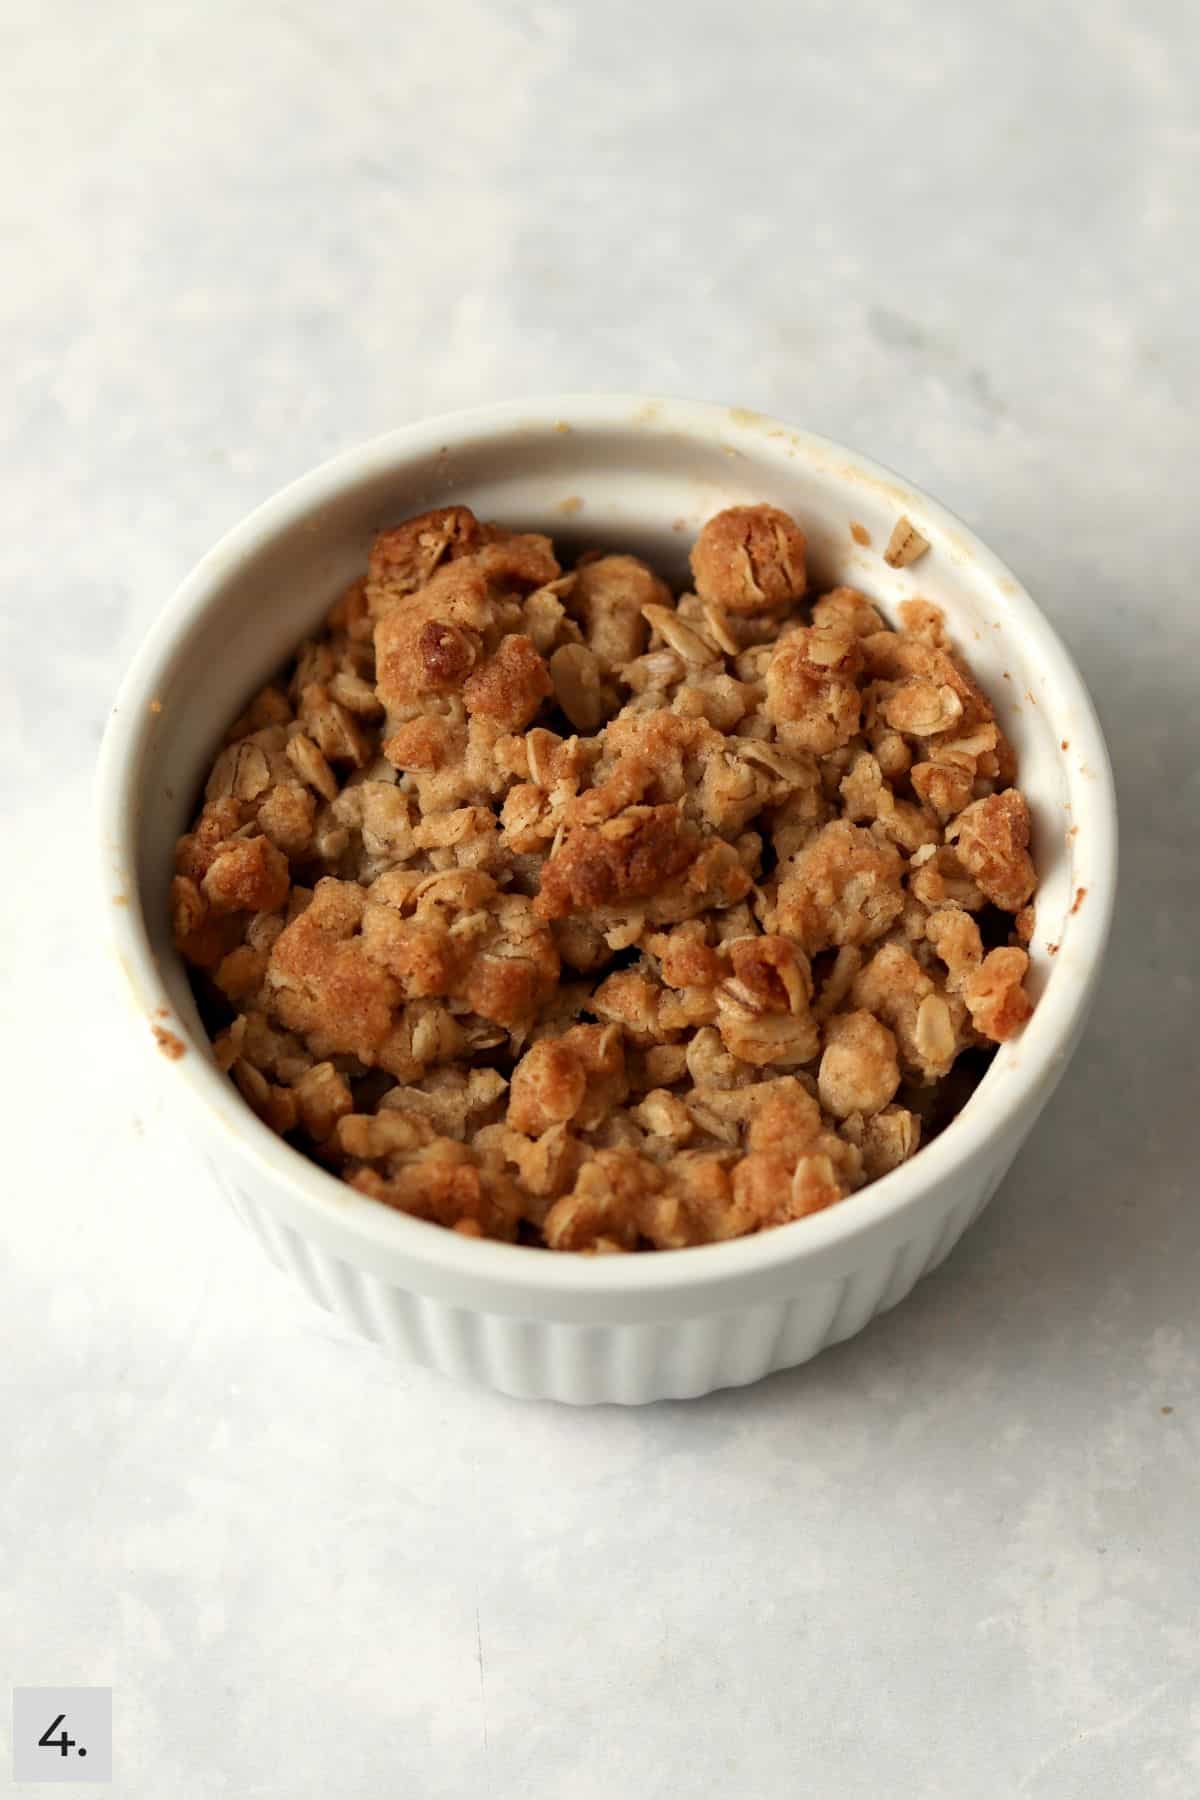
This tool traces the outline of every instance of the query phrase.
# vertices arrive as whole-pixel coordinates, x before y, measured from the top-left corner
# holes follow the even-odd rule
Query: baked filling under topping
[[[638,558],[594,553],[564,570],[549,538],[481,523],[462,505],[408,520],[374,540],[367,571],[225,737],[192,830],[179,840],[170,902],[176,943],[193,968],[219,1060],[262,1120],[365,1195],[463,1233],[591,1253],[684,1247],[751,1233],[829,1207],[905,1160],[963,1104],[989,1050],[1023,1025],[1035,874],[1012,750],[931,603],[905,602],[894,630],[864,593],[845,587],[807,598],[804,531],[782,511],[764,505],[730,508],[707,522],[692,551],[694,590],[678,596]]]

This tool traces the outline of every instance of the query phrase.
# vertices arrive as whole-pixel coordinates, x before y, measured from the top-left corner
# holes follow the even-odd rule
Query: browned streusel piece
[[[1038,878],[1028,851],[1030,829],[1027,805],[1018,791],[1011,789],[973,802],[958,817],[946,835],[955,843],[960,861],[988,899],[1008,912],[1018,912],[1033,894]]]
[[[573,912],[611,907],[614,903],[649,898],[696,859],[700,848],[699,834],[682,819],[678,804],[627,807],[617,816],[595,826],[577,826],[544,865],[536,910],[543,919],[561,918]]]
[[[827,629],[835,623],[847,624],[858,638],[863,638],[884,630],[884,619],[866,595],[848,586],[840,586],[831,590],[815,602],[812,609],[812,621],[815,627]]]
[[[510,1239],[516,1236],[522,1208],[522,1197],[516,1184],[505,1174],[478,1166],[464,1147],[450,1139],[436,1138],[410,1159],[402,1150],[379,1157],[380,1166],[351,1157],[345,1177],[356,1190],[410,1215],[453,1229],[466,1236]]]
[[[436,569],[444,563],[473,553],[482,546],[482,530],[468,507],[451,506],[413,517],[396,528],[379,533],[371,547],[365,589],[367,609],[372,618],[377,618],[429,583]]]
[[[1011,747],[929,601],[904,601],[894,630],[867,594],[840,586],[806,603],[805,533],[776,507],[734,506],[707,522],[692,552],[695,591],[678,595],[636,556],[592,553],[564,573],[548,537],[485,524],[453,504],[405,521],[374,540],[365,577],[346,588],[288,670],[254,697],[217,754],[193,829],[179,840],[170,904],[176,940],[222,1020],[214,1052],[258,1115],[365,1195],[458,1232],[598,1254],[714,1242],[799,1219],[831,1206],[914,1155],[934,1088],[964,1050],[1005,1041],[1024,1023],[1035,873]],[[995,906],[1016,916],[1010,944],[985,949]]]
[[[781,871],[764,911],[764,923],[796,939],[811,954],[835,946],[864,944],[884,935],[904,907],[903,858],[894,845],[843,819],[826,824]]]
[[[794,630],[781,637],[766,670],[766,715],[776,727],[780,742],[793,749],[825,754],[849,743],[859,729],[862,701],[856,681],[863,665],[859,640],[849,622],[834,617],[823,623]]]
[[[717,514],[701,531],[692,552],[692,568],[699,596],[731,612],[758,612],[795,601],[804,594],[806,583],[806,535],[790,517],[778,509],[762,505],[734,507]]]
[[[999,947],[984,955],[979,929],[967,913],[950,910],[930,914],[925,927],[926,936],[947,968],[947,988],[961,993],[976,1028],[984,1038],[999,1042],[1012,1037],[1032,1011],[1032,1004],[1022,985],[1030,963],[1026,952],[1018,947]]]
[[[376,689],[393,725],[431,711],[434,717],[462,717],[470,709],[464,690],[469,680],[491,660],[504,640],[505,626],[519,623],[519,608],[496,595],[475,559],[461,558],[442,567],[418,594],[386,611],[375,627]]]
[[[629,555],[582,557],[576,568],[574,584],[566,603],[569,614],[580,623],[586,645],[605,676],[615,679],[644,652],[648,630],[643,609],[656,605],[670,609],[674,603],[669,588],[642,561]]]
[[[844,1119],[854,1112],[870,1117],[882,1110],[894,1097],[901,1080],[896,1041],[891,1032],[869,1011],[834,1014],[824,1027],[824,1045],[818,1076],[818,1089],[823,1107],[836,1118]]]
[[[970,1043],[969,1020],[964,1000],[923,967],[916,957],[898,943],[888,942],[878,949],[857,975],[851,987],[851,999],[859,1007],[887,1025],[894,1036],[901,1066],[921,1081],[934,1081],[948,1073],[958,1053]]]
[[[658,955],[664,986],[680,993],[677,1001],[665,993],[658,1009],[659,1030],[669,1030],[676,1024],[715,1024],[728,1055],[753,1068],[796,1068],[812,1062],[818,1050],[818,1028],[811,1011],[812,981],[808,957],[789,937],[754,934],[732,938],[711,949],[704,939],[704,927],[697,921],[649,938],[648,948]]]

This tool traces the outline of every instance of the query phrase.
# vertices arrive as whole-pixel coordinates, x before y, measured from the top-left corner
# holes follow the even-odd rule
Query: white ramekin
[[[1071,658],[1017,580],[958,520],[895,476],[836,444],[742,410],[644,397],[588,395],[503,405],[406,427],[334,459],[266,502],[207,554],[159,617],[125,681],[102,747],[98,788],[108,929],[145,1039],[229,1199],[272,1259],[361,1333],[420,1363],[515,1394],[583,1403],[694,1396],[800,1363],[859,1330],[940,1262],[990,1198],[1059,1080],[1083,1026],[1107,938],[1116,875],[1116,819],[1110,765],[1095,713]],[[962,1114],[911,1162],[830,1211],[758,1236],[699,1249],[592,1259],[466,1239],[359,1197],[262,1126],[215,1064],[166,921],[172,845],[192,813],[203,771],[225,726],[361,567],[376,529],[453,497],[485,516],[550,532],[558,541],[636,549],[682,577],[687,546],[704,519],[726,504],[765,500],[791,510],[805,526],[817,579],[861,585],[887,610],[913,593],[937,601],[1014,742],[1033,815],[1040,886],[1033,957],[1038,1006],[1022,1034],[1002,1048]],[[886,567],[881,551],[902,512],[929,540],[931,551],[905,571]]]

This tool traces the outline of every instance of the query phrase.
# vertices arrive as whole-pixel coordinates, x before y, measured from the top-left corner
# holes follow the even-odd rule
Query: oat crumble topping
[[[770,505],[732,507],[707,522],[692,549],[693,590],[678,596],[637,557],[591,552],[564,570],[548,537],[482,523],[461,504],[412,518],[375,538],[366,571],[225,736],[192,829],[178,841],[170,904],[175,941],[193,969],[219,1061],[262,1120],[367,1196],[462,1233],[594,1253],[682,1247],[735,1237],[821,1211],[904,1161],[963,1104],[988,1049],[1017,1032],[1032,1008],[1024,987],[1036,876],[1012,750],[931,603],[907,601],[893,630],[867,595],[848,587],[808,596],[804,531]],[[902,520],[885,555],[897,565],[921,555],[925,542]]]

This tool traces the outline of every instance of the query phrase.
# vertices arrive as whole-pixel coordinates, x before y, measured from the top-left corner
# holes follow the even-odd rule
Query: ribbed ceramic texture
[[[393,1354],[452,1377],[485,1385],[515,1397],[551,1399],[569,1404],[643,1404],[662,1399],[693,1398],[716,1389],[746,1385],[767,1374],[800,1365],[824,1349],[859,1332],[870,1320],[900,1302],[923,1276],[938,1266],[986,1205],[1003,1172],[1001,1168],[925,1220],[919,1233],[881,1256],[865,1243],[862,1263],[844,1278],[806,1282],[795,1296],[656,1324],[582,1325],[463,1309],[387,1282],[326,1251],[226,1179],[221,1182],[235,1210],[273,1262],[321,1306]]]

